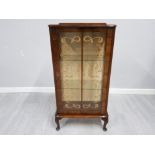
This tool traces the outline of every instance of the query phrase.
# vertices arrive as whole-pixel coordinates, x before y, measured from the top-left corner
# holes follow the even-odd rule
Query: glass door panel
[[[82,90],[83,88],[82,100],[83,102],[87,101],[91,102],[101,102],[102,96],[102,86],[103,74],[104,62],[105,44],[105,34],[101,32],[84,32],[83,35],[83,83]]]
[[[81,33],[77,32],[61,32],[60,35],[60,49],[61,47],[60,56],[60,65],[61,81],[62,102],[66,103],[68,104],[64,106],[67,108],[67,107],[69,108],[72,106],[68,105],[69,103],[72,104],[71,102],[75,101],[79,101],[80,104],[81,102]],[[79,107],[78,105],[77,107]]]
[[[98,111],[101,105],[102,95],[102,89],[103,73],[104,63],[105,41],[105,34],[101,32],[61,32],[59,38],[60,36],[60,49],[61,47],[60,56],[60,63],[61,83],[62,101],[64,105],[65,109],[72,110],[80,111],[85,113],[93,110]]]

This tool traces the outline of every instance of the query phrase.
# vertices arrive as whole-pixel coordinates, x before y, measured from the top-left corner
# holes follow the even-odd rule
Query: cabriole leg
[[[60,128],[59,120],[62,118],[55,116],[55,121],[57,126],[56,129],[57,131],[61,129]]]
[[[104,117],[103,117],[100,119],[104,121],[103,128],[104,131],[107,131],[107,127],[106,127],[108,123],[108,116]]]

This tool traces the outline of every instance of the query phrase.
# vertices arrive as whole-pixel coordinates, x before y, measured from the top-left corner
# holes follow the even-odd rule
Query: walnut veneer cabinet
[[[101,118],[104,122],[103,126],[103,130],[107,130],[106,126],[108,122],[108,114],[107,110],[109,87],[113,50],[115,31],[116,25],[109,25],[105,23],[61,23],[57,25],[49,25],[53,66],[55,86],[56,102],[57,108],[55,116],[55,121],[57,125],[56,131],[60,129],[59,120],[63,118]]]

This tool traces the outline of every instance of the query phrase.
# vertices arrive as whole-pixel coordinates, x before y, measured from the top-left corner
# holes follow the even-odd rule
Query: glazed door
[[[81,103],[82,91],[81,93],[82,85],[82,80],[81,75],[82,77],[81,68],[81,64],[82,66],[81,60],[82,40],[82,36],[81,32],[60,32],[59,35],[60,55],[60,63],[61,83],[61,92],[62,98],[61,96],[62,102],[62,106],[64,110],[63,111],[71,112],[75,113],[76,112],[80,112],[81,108]]]
[[[103,87],[103,82],[104,60],[106,33],[104,32],[92,31],[94,32],[84,30],[83,31],[63,32],[59,32],[59,43],[60,51],[59,53],[60,57],[59,62],[60,60],[60,70],[61,92],[61,105],[65,113],[82,113],[86,114],[91,113],[100,113],[103,102],[102,103]]]
[[[103,85],[103,77],[104,65],[105,37],[105,32],[97,32],[93,31],[95,32],[83,32],[83,41],[82,60],[82,110],[85,114],[86,110],[88,114],[93,112],[96,113],[100,113],[103,102],[102,103]]]

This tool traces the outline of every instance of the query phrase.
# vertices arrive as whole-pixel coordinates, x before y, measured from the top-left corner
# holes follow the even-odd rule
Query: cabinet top
[[[49,27],[107,27],[110,28],[115,27],[117,26],[113,24],[101,23],[60,23],[58,24],[50,24]]]

